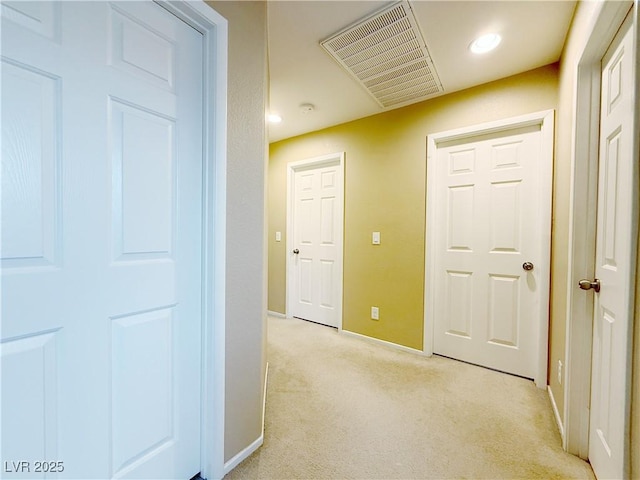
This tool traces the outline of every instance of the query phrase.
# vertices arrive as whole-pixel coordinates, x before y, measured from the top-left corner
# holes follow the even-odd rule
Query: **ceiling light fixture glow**
[[[471,43],[469,47],[472,52],[478,54],[486,53],[496,48],[501,41],[500,35],[494,33],[490,33],[482,36],[478,38]]]
[[[282,121],[282,117],[276,114],[271,113],[273,114],[267,114],[267,118],[270,123],[279,123]]]

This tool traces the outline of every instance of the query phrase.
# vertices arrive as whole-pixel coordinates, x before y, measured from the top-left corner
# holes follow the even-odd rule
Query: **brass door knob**
[[[579,288],[584,290],[588,290],[592,289],[596,291],[594,292],[599,292],[601,287],[600,282],[598,279],[593,279],[595,280],[591,281],[587,279],[583,279],[579,281]]]

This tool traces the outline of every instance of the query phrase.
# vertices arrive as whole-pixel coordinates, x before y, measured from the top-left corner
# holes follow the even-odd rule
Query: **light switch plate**
[[[275,231],[275,240],[276,242],[280,242],[281,240],[281,232],[277,231],[276,233]]]
[[[381,236],[380,232],[373,232],[372,235],[372,244],[377,245],[379,245],[381,242]]]

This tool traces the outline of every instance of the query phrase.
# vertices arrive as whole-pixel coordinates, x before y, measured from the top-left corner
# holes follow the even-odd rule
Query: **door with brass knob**
[[[542,389],[547,387],[546,356],[548,332],[549,254],[552,149],[553,112],[536,118],[528,117],[524,126],[524,118],[505,120],[491,127],[490,136],[483,126],[434,134],[429,139],[427,222],[427,268],[425,305],[428,321],[433,323],[433,335],[426,336],[425,351],[432,344],[434,353],[533,379]],[[425,323],[425,331],[432,327]]]
[[[633,274],[636,246],[634,228],[636,188],[634,184],[636,138],[634,115],[638,115],[633,107],[637,82],[634,67],[637,56],[632,15],[629,15],[601,63],[601,106],[599,118],[599,140],[596,224],[596,244],[593,276],[578,282],[580,289],[599,291],[584,303],[592,303],[593,318],[587,319],[592,325],[591,379],[585,386],[590,388],[589,409],[588,459],[597,478],[624,478],[627,474],[629,412],[623,406],[630,401],[628,375],[631,369],[629,337],[633,320]]]

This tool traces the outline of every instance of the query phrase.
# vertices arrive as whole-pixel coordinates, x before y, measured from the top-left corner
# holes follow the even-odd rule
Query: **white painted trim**
[[[268,316],[278,318],[287,318],[285,314],[278,312],[270,311],[270,309],[267,313]]]
[[[263,445],[264,441],[264,434],[261,434],[257,439],[245,448],[224,464],[224,475],[225,475],[232,471],[232,470],[246,459],[259,448]]]
[[[224,475],[228,474],[232,470],[246,459],[259,448],[263,445],[265,432],[265,418],[266,406],[267,390],[268,380],[269,364],[267,361],[265,373],[265,378],[263,390],[262,426],[261,434],[257,439],[227,462],[224,464]]]
[[[435,284],[435,269],[436,253],[434,247],[437,228],[430,228],[429,220],[436,215],[435,189],[433,185],[435,178],[437,150],[439,144],[478,135],[483,135],[527,126],[540,125],[541,133],[541,151],[546,161],[540,163],[540,212],[538,230],[540,234],[539,242],[540,248],[540,260],[538,269],[542,271],[540,278],[541,305],[539,319],[537,365],[534,381],[539,388],[545,388],[547,384],[548,352],[550,269],[552,177],[554,142],[554,110],[546,110],[507,119],[432,134],[427,136],[427,160],[426,235],[425,254],[424,329],[423,348],[424,354],[429,356],[433,354],[433,339],[435,310],[434,290],[431,286]]]
[[[570,231],[568,259],[567,320],[566,330],[563,429],[565,433],[563,446],[567,451],[584,459],[588,458],[589,436],[589,406],[590,400],[593,303],[583,295],[574,295],[578,281],[582,278],[593,278],[595,270],[595,243],[597,199],[600,69],[601,60],[632,5],[631,1],[599,2],[588,40],[583,48],[576,74],[576,103],[574,122],[571,163]],[[633,217],[637,217],[638,207],[634,205]],[[637,31],[637,21],[633,28]]]
[[[562,422],[556,402],[552,391],[550,387],[551,386],[547,386],[547,390],[556,422],[557,427],[558,427],[562,442],[564,443],[565,437],[564,428]]]
[[[161,6],[186,22],[203,35],[204,90],[203,95],[203,152],[204,160],[203,183],[204,192],[203,219],[203,317],[202,340],[201,430],[201,477],[210,479],[223,478],[224,472],[225,359],[226,223],[227,111],[228,26],[226,20],[202,0],[182,0],[176,1],[154,0]]]
[[[293,217],[294,205],[293,192],[295,188],[295,171],[303,169],[308,169],[337,164],[340,172],[340,184],[342,204],[340,210],[341,217],[339,223],[342,229],[338,257],[339,261],[338,270],[340,293],[340,301],[338,307],[338,331],[342,331],[343,289],[344,239],[345,181],[345,152],[334,153],[287,163],[287,195],[286,236],[286,296],[285,301],[286,309],[285,318],[292,318],[292,299],[290,293],[294,276],[293,272],[292,251],[295,248],[293,244],[294,239],[292,234],[294,221]]]
[[[340,333],[349,336],[371,343],[398,350],[414,354],[421,356],[425,356],[424,352],[420,350],[394,343],[372,337],[364,335],[354,332],[346,330],[340,330]]]

